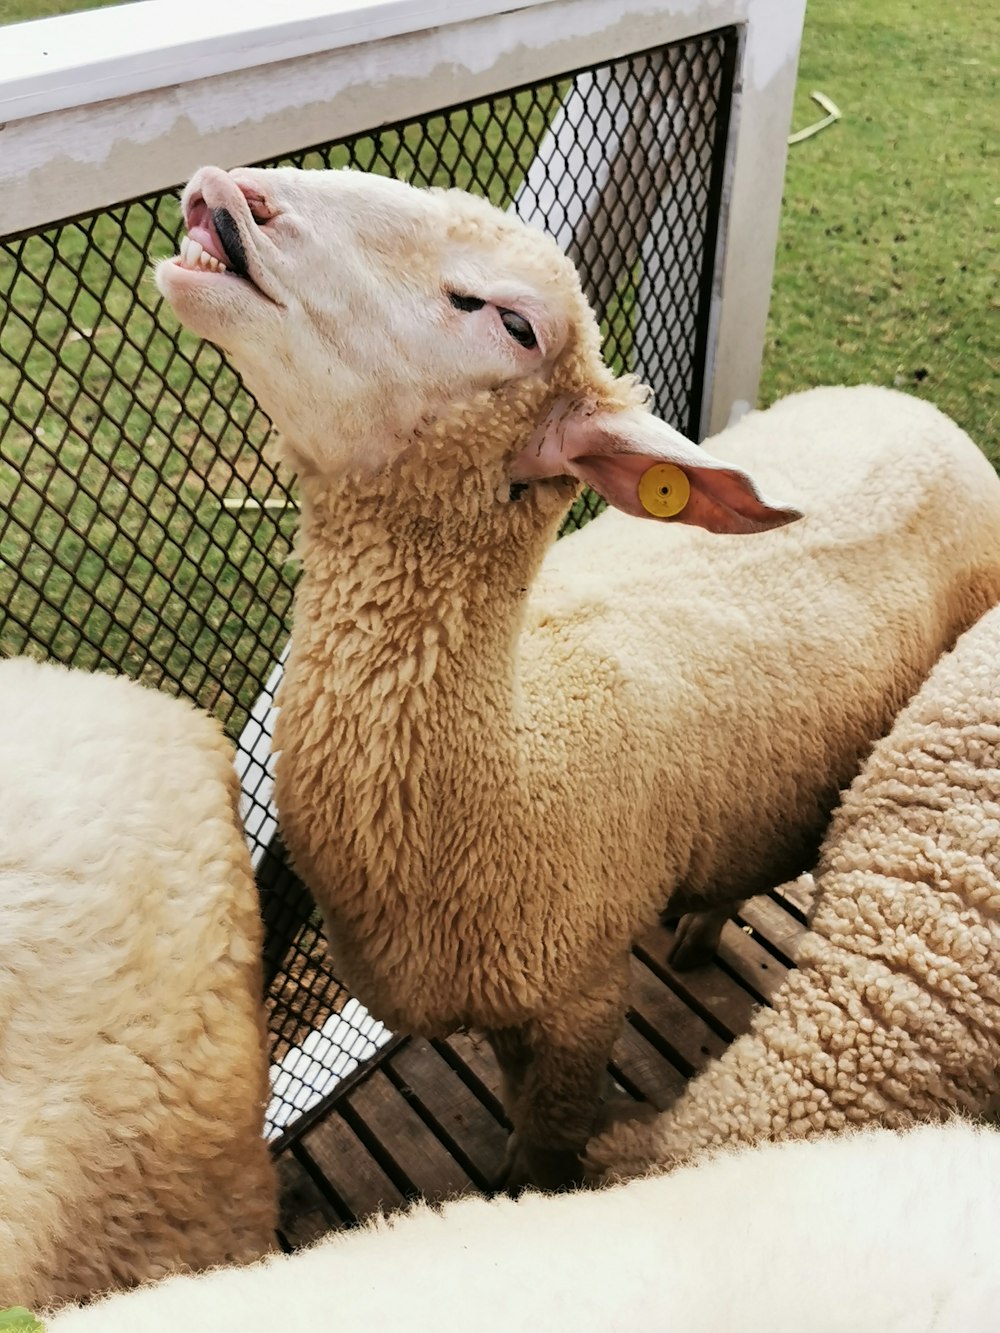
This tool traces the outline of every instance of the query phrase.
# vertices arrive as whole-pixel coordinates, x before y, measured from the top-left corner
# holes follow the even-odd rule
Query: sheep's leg
[[[606,1066],[625,1013],[624,966],[613,987],[568,999],[549,1014],[516,1028],[487,1033],[503,1073],[506,1110],[513,1126],[503,1187],[514,1193],[529,1184],[545,1189],[569,1188],[583,1182],[581,1155],[598,1122],[602,1101],[610,1084]]]
[[[687,970],[709,963],[717,951],[723,927],[742,905],[738,902],[727,902],[724,906],[700,912],[687,913],[680,917],[676,929],[674,942],[668,956],[668,963],[677,970]]]

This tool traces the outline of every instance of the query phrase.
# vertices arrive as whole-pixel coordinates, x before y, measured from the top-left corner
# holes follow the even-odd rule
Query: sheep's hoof
[[[498,1191],[516,1198],[526,1190],[533,1189],[548,1192],[553,1192],[575,1188],[583,1183],[583,1170],[579,1154],[571,1150],[545,1149],[520,1143],[513,1133],[508,1140],[507,1160],[496,1186]]]
[[[709,963],[717,951],[723,926],[726,918],[715,912],[696,912],[683,915],[677,924],[674,942],[668,956],[670,966],[679,971],[689,970]]]

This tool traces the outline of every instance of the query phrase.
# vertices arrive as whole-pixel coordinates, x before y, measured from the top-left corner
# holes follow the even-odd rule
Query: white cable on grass
[[[789,136],[787,144],[791,145],[801,142],[817,133],[840,119],[842,114],[839,108],[824,93],[814,90],[811,94],[812,100],[819,104],[828,114],[823,118]]]

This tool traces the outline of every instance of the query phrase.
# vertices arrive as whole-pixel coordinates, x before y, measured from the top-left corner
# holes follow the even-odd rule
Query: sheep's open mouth
[[[238,224],[229,209],[223,207],[211,208],[199,198],[191,208],[187,220],[187,233],[182,239],[175,262],[185,269],[201,272],[228,274],[245,281],[266,297],[251,273],[247,252]]]

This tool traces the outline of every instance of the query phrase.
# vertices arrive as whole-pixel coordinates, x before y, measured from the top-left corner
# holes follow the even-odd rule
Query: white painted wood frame
[[[702,433],[715,431],[755,398],[774,257],[788,131],[805,0],[454,0],[392,0],[358,5],[335,0],[284,0],[277,19],[271,0],[245,0],[238,6],[209,6],[194,0],[146,0],[140,3],[0,28],[0,235],[9,235],[178,184],[205,161],[227,166],[260,160],[687,38],[730,24],[740,25],[741,41],[714,280],[714,294]]]

